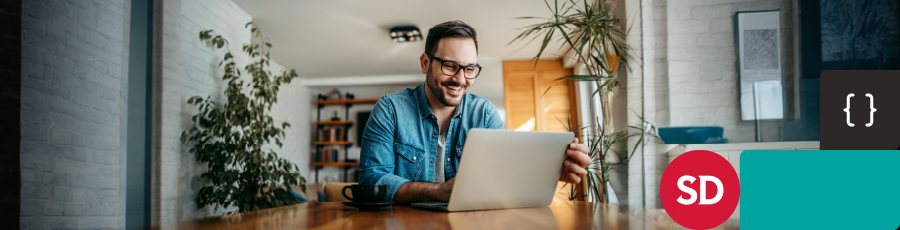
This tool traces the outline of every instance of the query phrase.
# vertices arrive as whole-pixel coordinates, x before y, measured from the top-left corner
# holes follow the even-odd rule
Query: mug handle
[[[342,195],[347,199],[351,201],[352,201],[354,200],[350,197],[346,195],[348,194],[345,193],[348,188],[351,188],[351,185],[347,185],[349,186],[345,186],[342,190]]]

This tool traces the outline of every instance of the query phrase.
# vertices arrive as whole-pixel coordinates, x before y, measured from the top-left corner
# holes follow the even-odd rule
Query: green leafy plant
[[[602,134],[598,135],[594,134],[584,138],[585,142],[589,149],[588,155],[592,160],[591,164],[586,168],[590,173],[586,174],[585,185],[587,189],[586,194],[578,191],[577,186],[571,186],[565,185],[560,189],[565,189],[567,186],[570,190],[568,200],[574,200],[591,194],[599,200],[604,202],[608,202],[608,193],[605,186],[609,179],[609,174],[615,165],[627,165],[640,145],[649,140],[652,143],[663,143],[661,138],[657,134],[655,125],[645,121],[643,117],[635,113],[640,121],[640,125],[628,125],[626,129],[613,132],[610,134]],[[634,145],[629,149],[625,147],[624,152],[616,151],[614,146],[625,143],[632,138],[636,138]],[[617,162],[611,162],[604,159],[607,154],[614,154],[620,158]],[[593,128],[595,127],[583,127],[576,130],[569,126],[568,130],[572,132]]]
[[[598,87],[591,95],[599,97],[601,112],[596,127],[580,127],[575,130],[570,127],[570,131],[580,131],[584,129],[592,129],[593,136],[583,138],[590,149],[589,154],[593,162],[587,168],[590,172],[585,181],[586,191],[599,201],[608,202],[606,183],[609,179],[609,171],[614,165],[627,163],[638,146],[644,142],[644,138],[649,134],[657,140],[658,136],[643,127],[652,126],[641,117],[642,124],[638,126],[629,126],[623,130],[615,130],[612,121],[612,99],[618,85],[617,73],[621,62],[628,69],[628,63],[631,59],[631,47],[625,42],[627,31],[620,28],[619,19],[613,14],[611,4],[606,0],[565,0],[561,1],[555,0],[552,6],[545,0],[547,6],[552,13],[551,17],[522,17],[518,19],[543,19],[547,21],[522,28],[523,30],[510,44],[531,38],[526,45],[541,38],[541,47],[533,60],[538,60],[553,40],[561,42],[560,50],[564,51],[563,56],[567,55],[575,59],[587,69],[588,75],[576,75],[563,77],[557,80],[572,81],[587,81],[596,83]],[[619,153],[615,152],[613,146],[627,141],[630,138],[639,138],[631,152]],[[570,186],[571,192],[569,198],[573,200],[587,195],[578,192],[575,186]],[[610,154],[617,154],[621,160],[617,163],[605,162]]]
[[[273,142],[280,148],[285,134],[284,129],[290,127],[289,123],[283,122],[277,127],[271,116],[267,113],[277,101],[277,94],[281,85],[290,83],[297,75],[294,69],[283,71],[278,75],[273,75],[269,69],[270,61],[268,49],[273,46],[263,38],[259,29],[251,22],[244,27],[250,27],[251,32],[260,42],[243,45],[243,51],[253,61],[242,69],[251,77],[250,83],[245,83],[230,50],[226,39],[210,30],[199,32],[199,38],[218,49],[224,48],[228,51],[218,65],[224,69],[223,81],[228,83],[224,91],[225,103],[220,104],[210,99],[197,96],[192,97],[186,101],[200,111],[190,119],[194,122],[192,128],[183,132],[181,136],[182,143],[191,145],[190,152],[195,155],[196,160],[206,165],[208,170],[199,176],[204,179],[211,183],[200,189],[197,199],[198,209],[213,204],[215,208],[235,206],[240,212],[269,208],[296,203],[287,190],[298,184],[306,192],[306,180],[298,173],[299,169],[296,165],[285,159],[278,157],[274,150],[262,147]]]

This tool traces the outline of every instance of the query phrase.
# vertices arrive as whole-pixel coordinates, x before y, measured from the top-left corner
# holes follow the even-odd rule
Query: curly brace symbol
[[[867,92],[866,97],[868,97],[870,101],[870,110],[869,114],[870,114],[869,122],[864,125],[867,127],[871,127],[874,123],[874,114],[877,110],[874,106],[874,97],[872,94],[868,93]],[[850,99],[856,95],[852,93],[851,93],[847,95],[846,100],[846,109],[845,107],[843,111],[846,113],[846,121],[848,126],[850,127],[854,127],[855,125],[850,120]]]
[[[847,95],[846,100],[846,108],[843,110],[846,114],[846,121],[848,126],[850,127],[854,127],[856,125],[852,123],[851,124],[850,117],[850,99],[856,95],[852,93],[851,93]]]
[[[878,111],[876,110],[878,109],[874,108],[874,97],[872,94],[868,93],[867,92],[866,97],[869,97],[870,101],[870,118],[868,123],[864,125],[867,127],[871,127],[874,123],[874,112]]]

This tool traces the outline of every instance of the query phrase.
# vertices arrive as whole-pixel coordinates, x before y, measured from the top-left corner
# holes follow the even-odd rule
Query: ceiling
[[[526,46],[524,41],[506,45],[521,32],[517,28],[544,21],[540,19],[513,19],[525,16],[550,16],[550,11],[542,0],[468,0],[446,1],[420,0],[318,0],[296,1],[272,0],[232,0],[248,13],[262,30],[263,34],[275,46],[271,52],[272,58],[287,68],[295,68],[302,78],[311,79],[350,77],[356,79],[371,77],[421,75],[417,62],[424,49],[424,42],[392,43],[388,31],[392,26],[406,24],[416,25],[425,33],[434,25],[451,20],[462,20],[478,31],[479,53],[479,62],[498,62],[502,60],[529,60],[536,54],[540,44],[536,41]]]

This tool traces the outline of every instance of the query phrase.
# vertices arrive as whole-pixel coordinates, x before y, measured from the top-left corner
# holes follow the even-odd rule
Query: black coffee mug
[[[387,192],[387,185],[350,185],[346,186],[342,189],[342,195],[347,199],[357,203],[378,203],[383,202]],[[347,196],[346,191],[348,188],[351,189],[351,193],[353,196],[353,198]]]

